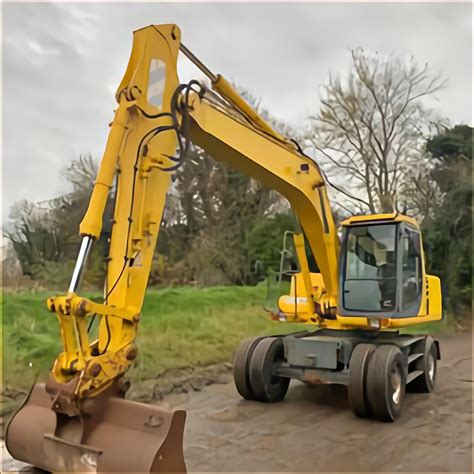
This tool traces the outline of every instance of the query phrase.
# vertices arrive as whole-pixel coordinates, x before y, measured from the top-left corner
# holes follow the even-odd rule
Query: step
[[[413,353],[408,356],[408,364],[416,360],[424,355],[423,353]]]
[[[409,373],[407,379],[407,384],[411,382],[419,376],[423,374],[425,372],[422,370],[416,370],[414,371]]]

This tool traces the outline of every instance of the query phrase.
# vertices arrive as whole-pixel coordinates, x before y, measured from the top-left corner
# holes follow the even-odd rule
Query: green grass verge
[[[460,329],[456,326],[456,322],[454,316],[450,316],[446,315],[442,320],[429,323],[415,325],[406,327],[401,329],[400,332],[406,334],[426,334],[437,335],[441,334],[446,335],[454,334]]]
[[[214,287],[203,289],[185,287],[160,290],[150,288],[146,297],[139,332],[139,362],[130,372],[131,380],[141,380],[155,377],[167,370],[231,361],[235,348],[241,340],[250,335],[283,333],[301,330],[305,326],[292,324],[279,324],[272,321],[262,307],[266,292],[266,285],[254,287]],[[45,377],[55,357],[61,350],[59,327],[55,316],[47,311],[45,301],[51,293],[4,293],[2,302],[3,380],[4,386],[17,388],[30,386],[36,374]],[[442,322],[403,329],[405,333],[428,333],[451,332],[454,326],[450,318]],[[85,294],[90,298],[98,298],[99,294]]]
[[[158,290],[150,288],[146,297],[139,332],[139,360],[137,366],[129,373],[133,381],[155,377],[167,370],[231,361],[235,348],[242,339],[250,335],[280,333],[298,330],[302,326],[273,323],[262,307],[266,291],[266,286],[251,287],[216,287],[201,289],[186,287]],[[54,315],[47,311],[45,301],[50,293],[4,293],[2,302],[3,322],[3,386],[25,387],[32,383],[36,372],[44,377],[61,348],[58,323]],[[98,294],[86,294],[90,299]]]

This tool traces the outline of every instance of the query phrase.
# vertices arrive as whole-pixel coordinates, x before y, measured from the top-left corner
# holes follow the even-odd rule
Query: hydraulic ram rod
[[[264,120],[260,116],[254,108],[248,104],[227,80],[220,74],[215,74],[211,71],[185,46],[181,42],[180,47],[180,51],[207,76],[211,80],[212,88],[220,94],[238,109],[242,113],[246,115],[257,127],[274,138],[289,145],[293,148],[294,146],[288,139],[277,132]]]
[[[78,256],[76,262],[75,266],[68,291],[73,294],[79,286],[81,278],[93,240],[90,236],[84,236],[82,240]]]
[[[180,45],[180,51],[194,64],[214,83],[217,79],[217,76],[208,69],[186,46],[182,43]]]

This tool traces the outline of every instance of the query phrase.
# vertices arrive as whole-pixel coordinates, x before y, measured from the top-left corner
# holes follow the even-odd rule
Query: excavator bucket
[[[50,395],[43,384],[38,384],[33,387],[22,407],[11,418],[7,427],[6,438],[7,449],[14,458],[48,471],[57,472],[174,472],[185,473],[186,469],[183,454],[183,436],[185,417],[185,412],[180,410],[171,412],[157,406],[133,402],[116,395],[103,397],[97,400],[89,399],[83,413],[72,417],[54,410],[56,399]]]

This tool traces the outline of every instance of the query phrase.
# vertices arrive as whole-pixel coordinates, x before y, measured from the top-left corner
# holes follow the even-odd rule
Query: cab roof
[[[397,212],[391,213],[374,214],[366,215],[362,215],[352,216],[346,219],[342,222],[342,226],[346,226],[359,225],[363,223],[388,222],[406,222],[415,227],[415,228],[419,228],[417,221],[413,218]]]

